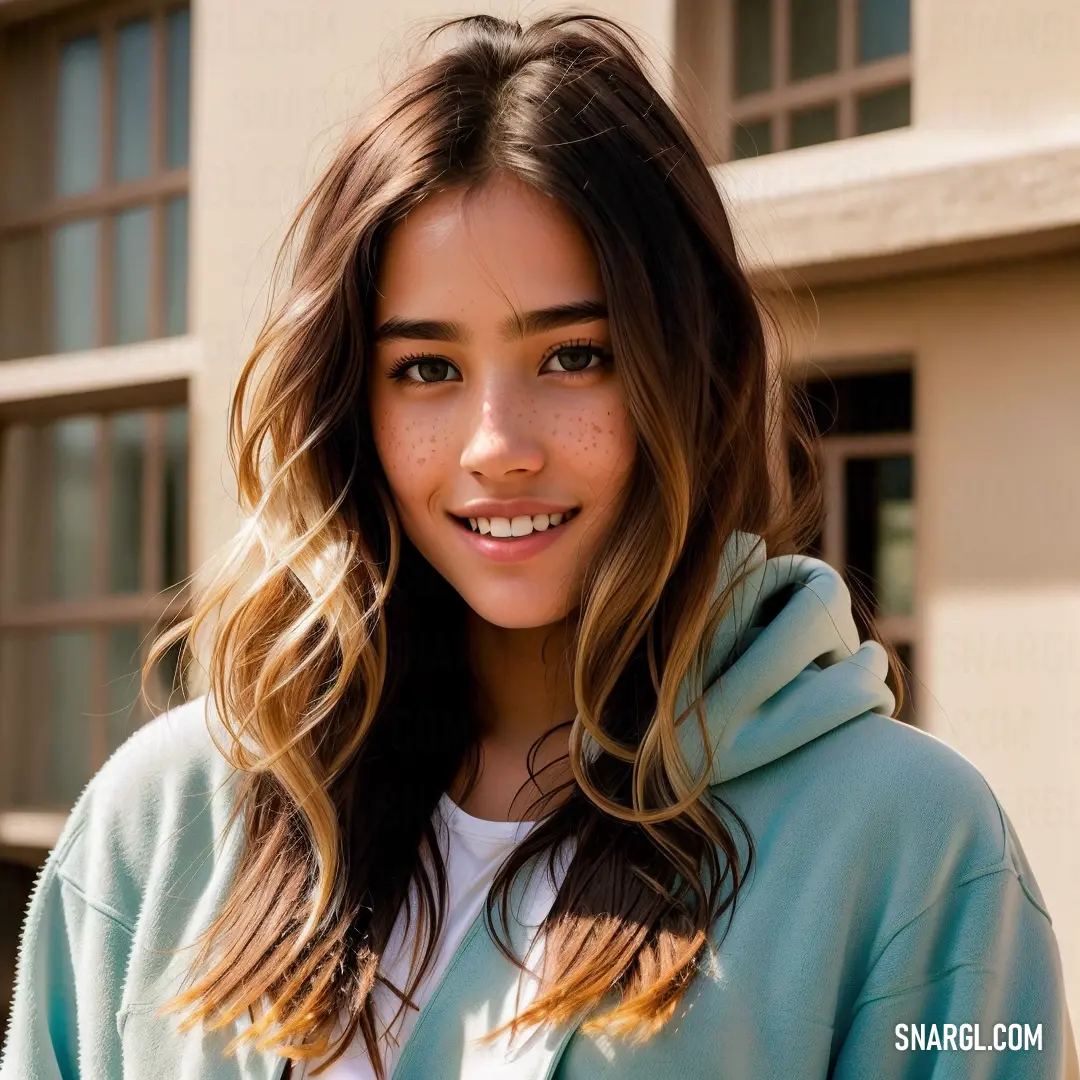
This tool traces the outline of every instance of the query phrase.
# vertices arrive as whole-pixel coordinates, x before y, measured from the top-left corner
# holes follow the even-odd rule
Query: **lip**
[[[568,521],[542,531],[535,531],[528,535],[511,539],[495,538],[472,531],[467,522],[454,521],[454,528],[474,551],[492,562],[503,563],[519,562],[538,555],[558,541],[563,531],[569,529],[580,514]],[[493,516],[507,516],[505,511]],[[533,513],[544,513],[544,510],[537,510]],[[553,508],[550,512],[558,512],[558,508]],[[479,512],[476,516],[489,516]],[[526,509],[519,512],[526,513]]]
[[[559,503],[542,500],[521,498],[503,501],[487,500],[474,500],[459,508],[455,508],[448,511],[454,516],[462,519],[483,517],[505,517],[511,519],[516,516],[558,513],[565,513],[578,508],[575,503]]]

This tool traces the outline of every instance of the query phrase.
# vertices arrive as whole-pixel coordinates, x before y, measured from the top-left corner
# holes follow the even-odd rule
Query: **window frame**
[[[915,357],[908,353],[853,358],[807,359],[790,363],[789,376],[801,386],[818,379],[841,380],[850,376],[885,374],[900,371],[910,371],[913,380],[912,421],[911,431],[850,434],[822,434],[817,441],[821,451],[821,474],[825,515],[821,537],[821,559],[847,576],[847,516],[846,463],[852,460],[877,459],[907,455],[911,458],[915,489],[913,512],[915,536],[915,591],[912,614],[899,616],[875,614],[874,624],[882,639],[891,646],[910,646],[918,662],[921,641],[920,562],[920,521],[917,388],[918,370]]]
[[[110,627],[137,625],[140,639],[138,662],[141,668],[154,634],[188,615],[190,597],[186,579],[162,588],[165,491],[166,412],[187,402],[149,389],[142,403],[119,399],[112,406],[99,398],[90,407],[44,410],[0,423],[0,673],[10,655],[9,640],[14,635],[72,630],[91,631],[91,680],[83,719],[90,727],[90,759],[86,764],[86,777],[93,776],[107,758],[109,709],[107,634]],[[95,418],[94,479],[94,521],[91,593],[80,598],[16,600],[19,577],[31,574],[36,597],[48,597],[50,478],[48,425],[75,416]],[[115,414],[134,411],[145,414],[146,424],[140,498],[140,580],[137,592],[109,593],[109,506],[113,441],[111,437]],[[0,775],[0,817],[6,812],[40,814],[66,809],[50,804],[16,800],[15,766],[31,771],[33,789],[44,774],[48,750],[50,702],[47,671],[40,671],[23,678],[0,678],[0,746],[14,747],[19,740],[29,752],[29,761],[15,753],[4,754]],[[150,705],[140,696],[133,704],[132,730],[151,717]],[[33,488],[36,520],[28,525],[23,509],[29,502],[27,488]],[[24,426],[30,433],[21,443],[7,439],[7,428]],[[15,727],[35,718],[29,739],[17,740]],[[192,450],[190,436],[187,443],[187,473],[190,478]],[[190,517],[184,549],[190,553]],[[158,687],[158,695],[170,688]]]
[[[735,86],[737,69],[736,0],[717,0],[707,4],[694,0],[678,0],[676,15],[676,52],[689,68],[689,78],[683,77],[679,93],[689,114],[698,117],[710,151],[717,161],[736,161],[734,150],[738,128],[764,121],[771,122],[771,154],[791,149],[791,114],[818,106],[837,105],[837,133],[836,142],[857,136],[857,101],[866,95],[913,84],[912,52],[859,64],[858,59],[858,0],[838,0],[838,44],[837,71],[796,81],[788,80],[791,0],[771,0],[771,59],[774,85],[768,90],[737,96]]]
[[[0,207],[0,244],[34,235],[40,244],[40,298],[34,355],[58,355],[53,304],[53,264],[51,239],[58,227],[73,220],[96,220],[101,222],[97,256],[97,339],[90,348],[101,348],[115,344],[114,305],[115,291],[114,268],[116,215],[124,210],[146,207],[150,210],[150,249],[146,341],[165,337],[166,297],[166,214],[171,200],[190,195],[190,165],[168,169],[166,150],[167,103],[166,38],[167,19],[171,12],[191,9],[185,0],[123,0],[92,11],[62,12],[40,18],[45,55],[43,116],[47,132],[39,165],[46,184],[43,197],[32,206],[12,211]],[[99,36],[102,53],[100,172],[96,189],[72,195],[57,195],[54,190],[58,115],[57,93],[63,43],[90,34]],[[114,93],[117,75],[117,33],[122,24],[144,18],[151,20],[150,174],[146,177],[122,182],[115,179]]]

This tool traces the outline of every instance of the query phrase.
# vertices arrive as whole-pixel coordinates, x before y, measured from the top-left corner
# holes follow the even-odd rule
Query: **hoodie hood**
[[[852,614],[850,594],[839,573],[823,561],[802,554],[767,558],[762,538],[738,531],[727,543],[713,596],[717,599],[732,580],[741,579],[733,592],[730,608],[715,633],[704,672],[707,747],[699,721],[691,714],[679,727],[679,743],[695,775],[702,775],[711,759],[710,783],[716,785],[771,763],[825,733],[868,711],[892,715],[896,701],[885,681],[889,664],[884,648],[875,641],[861,642]],[[689,701],[685,692],[679,700],[680,712]]]

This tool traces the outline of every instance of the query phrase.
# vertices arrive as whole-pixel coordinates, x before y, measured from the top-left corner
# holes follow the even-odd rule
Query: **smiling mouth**
[[[580,508],[573,508],[567,511],[548,514],[522,515],[511,518],[501,517],[455,518],[464,527],[469,528],[472,532],[498,539],[512,540],[564,525],[579,513]]]

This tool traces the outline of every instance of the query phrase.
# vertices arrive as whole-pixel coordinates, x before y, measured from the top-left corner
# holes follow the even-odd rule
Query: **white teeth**
[[[468,518],[470,527],[474,532],[499,538],[521,537],[529,535],[534,531],[543,531],[550,527],[559,525],[573,516],[577,510],[549,514],[519,515],[513,518],[499,517],[486,518],[482,517]]]

